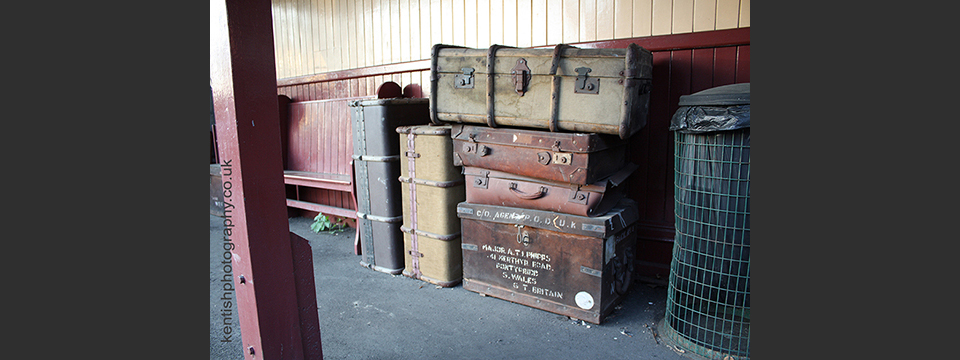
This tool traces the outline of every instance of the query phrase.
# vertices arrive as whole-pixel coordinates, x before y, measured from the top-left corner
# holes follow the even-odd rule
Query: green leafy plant
[[[314,219],[314,221],[310,226],[313,231],[317,233],[322,231],[326,231],[331,234],[336,234],[344,231],[344,227],[346,226],[341,218],[338,218],[334,221],[332,221],[323,214],[319,213]]]

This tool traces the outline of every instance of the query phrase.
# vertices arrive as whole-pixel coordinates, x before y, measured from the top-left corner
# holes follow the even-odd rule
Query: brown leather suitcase
[[[490,127],[507,126],[535,128],[557,132],[561,131],[612,134],[626,139],[641,129],[647,123],[652,75],[652,53],[636,44],[629,44],[627,48],[613,49],[582,49],[564,44],[557,45],[554,49],[520,49],[496,45],[486,49],[474,49],[438,44],[433,47],[431,59],[431,120],[436,124],[442,122],[483,124]]]
[[[462,276],[462,267],[460,233],[460,221],[456,214],[456,205],[465,200],[464,181],[461,169],[452,164],[452,145],[449,126],[423,126],[401,126],[395,130],[399,135],[401,154],[401,174],[399,178],[402,188],[403,219],[404,265],[403,275],[445,287],[460,283]]]
[[[615,136],[591,133],[558,133],[543,131],[454,124],[451,128],[455,165],[481,168],[552,181],[582,185],[592,184],[612,175],[626,166],[626,141]]]
[[[608,213],[597,217],[584,217],[537,210],[465,203],[458,204],[458,215],[462,221],[463,277],[464,289],[597,324],[601,323],[623,299],[631,284],[636,244],[637,203],[625,198]]]
[[[484,204],[552,211],[568,214],[591,217],[607,213],[623,197],[624,191],[621,183],[639,167],[631,162],[625,167],[613,175],[600,181],[587,185],[579,185],[549,181],[502,172],[473,167],[463,167],[463,173],[468,184],[466,188],[466,202],[477,204]]]

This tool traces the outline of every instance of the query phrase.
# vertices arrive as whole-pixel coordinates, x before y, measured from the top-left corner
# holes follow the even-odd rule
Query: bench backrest
[[[286,170],[303,171],[349,175],[352,170],[349,164],[353,153],[353,138],[352,125],[348,102],[369,97],[354,97],[324,100],[293,102],[289,103],[286,130]]]

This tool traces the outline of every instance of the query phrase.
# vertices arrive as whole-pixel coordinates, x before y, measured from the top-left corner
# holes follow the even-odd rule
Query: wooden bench
[[[357,220],[357,205],[352,156],[353,152],[352,135],[352,120],[347,104],[356,98],[351,98],[305,101],[292,101],[287,97],[280,94],[281,120],[281,141],[283,149],[284,183],[289,186],[286,201],[287,207],[322,213],[329,217],[338,217]],[[354,242],[356,254],[360,255],[359,231]]]
[[[352,175],[300,171],[288,170],[284,170],[284,183],[288,185],[301,186],[312,188],[348,192],[354,200],[354,207],[356,207],[354,180]],[[315,203],[298,199],[288,199],[286,201],[287,206],[306,210],[319,212],[328,215],[338,216],[357,220],[357,214],[355,209],[350,209]],[[350,164],[352,168],[352,160]],[[301,193],[297,190],[297,194]]]

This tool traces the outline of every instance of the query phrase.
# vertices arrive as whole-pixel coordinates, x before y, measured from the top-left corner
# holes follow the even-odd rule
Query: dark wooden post
[[[210,73],[214,102],[225,201],[224,236],[233,243],[232,262],[242,345],[245,359],[290,359],[319,358],[319,326],[303,327],[317,329],[317,334],[302,334],[295,275],[294,258],[286,210],[282,166],[280,129],[270,0],[233,1],[229,0],[211,0],[210,43]],[[316,351],[304,350],[307,342],[316,342]]]

